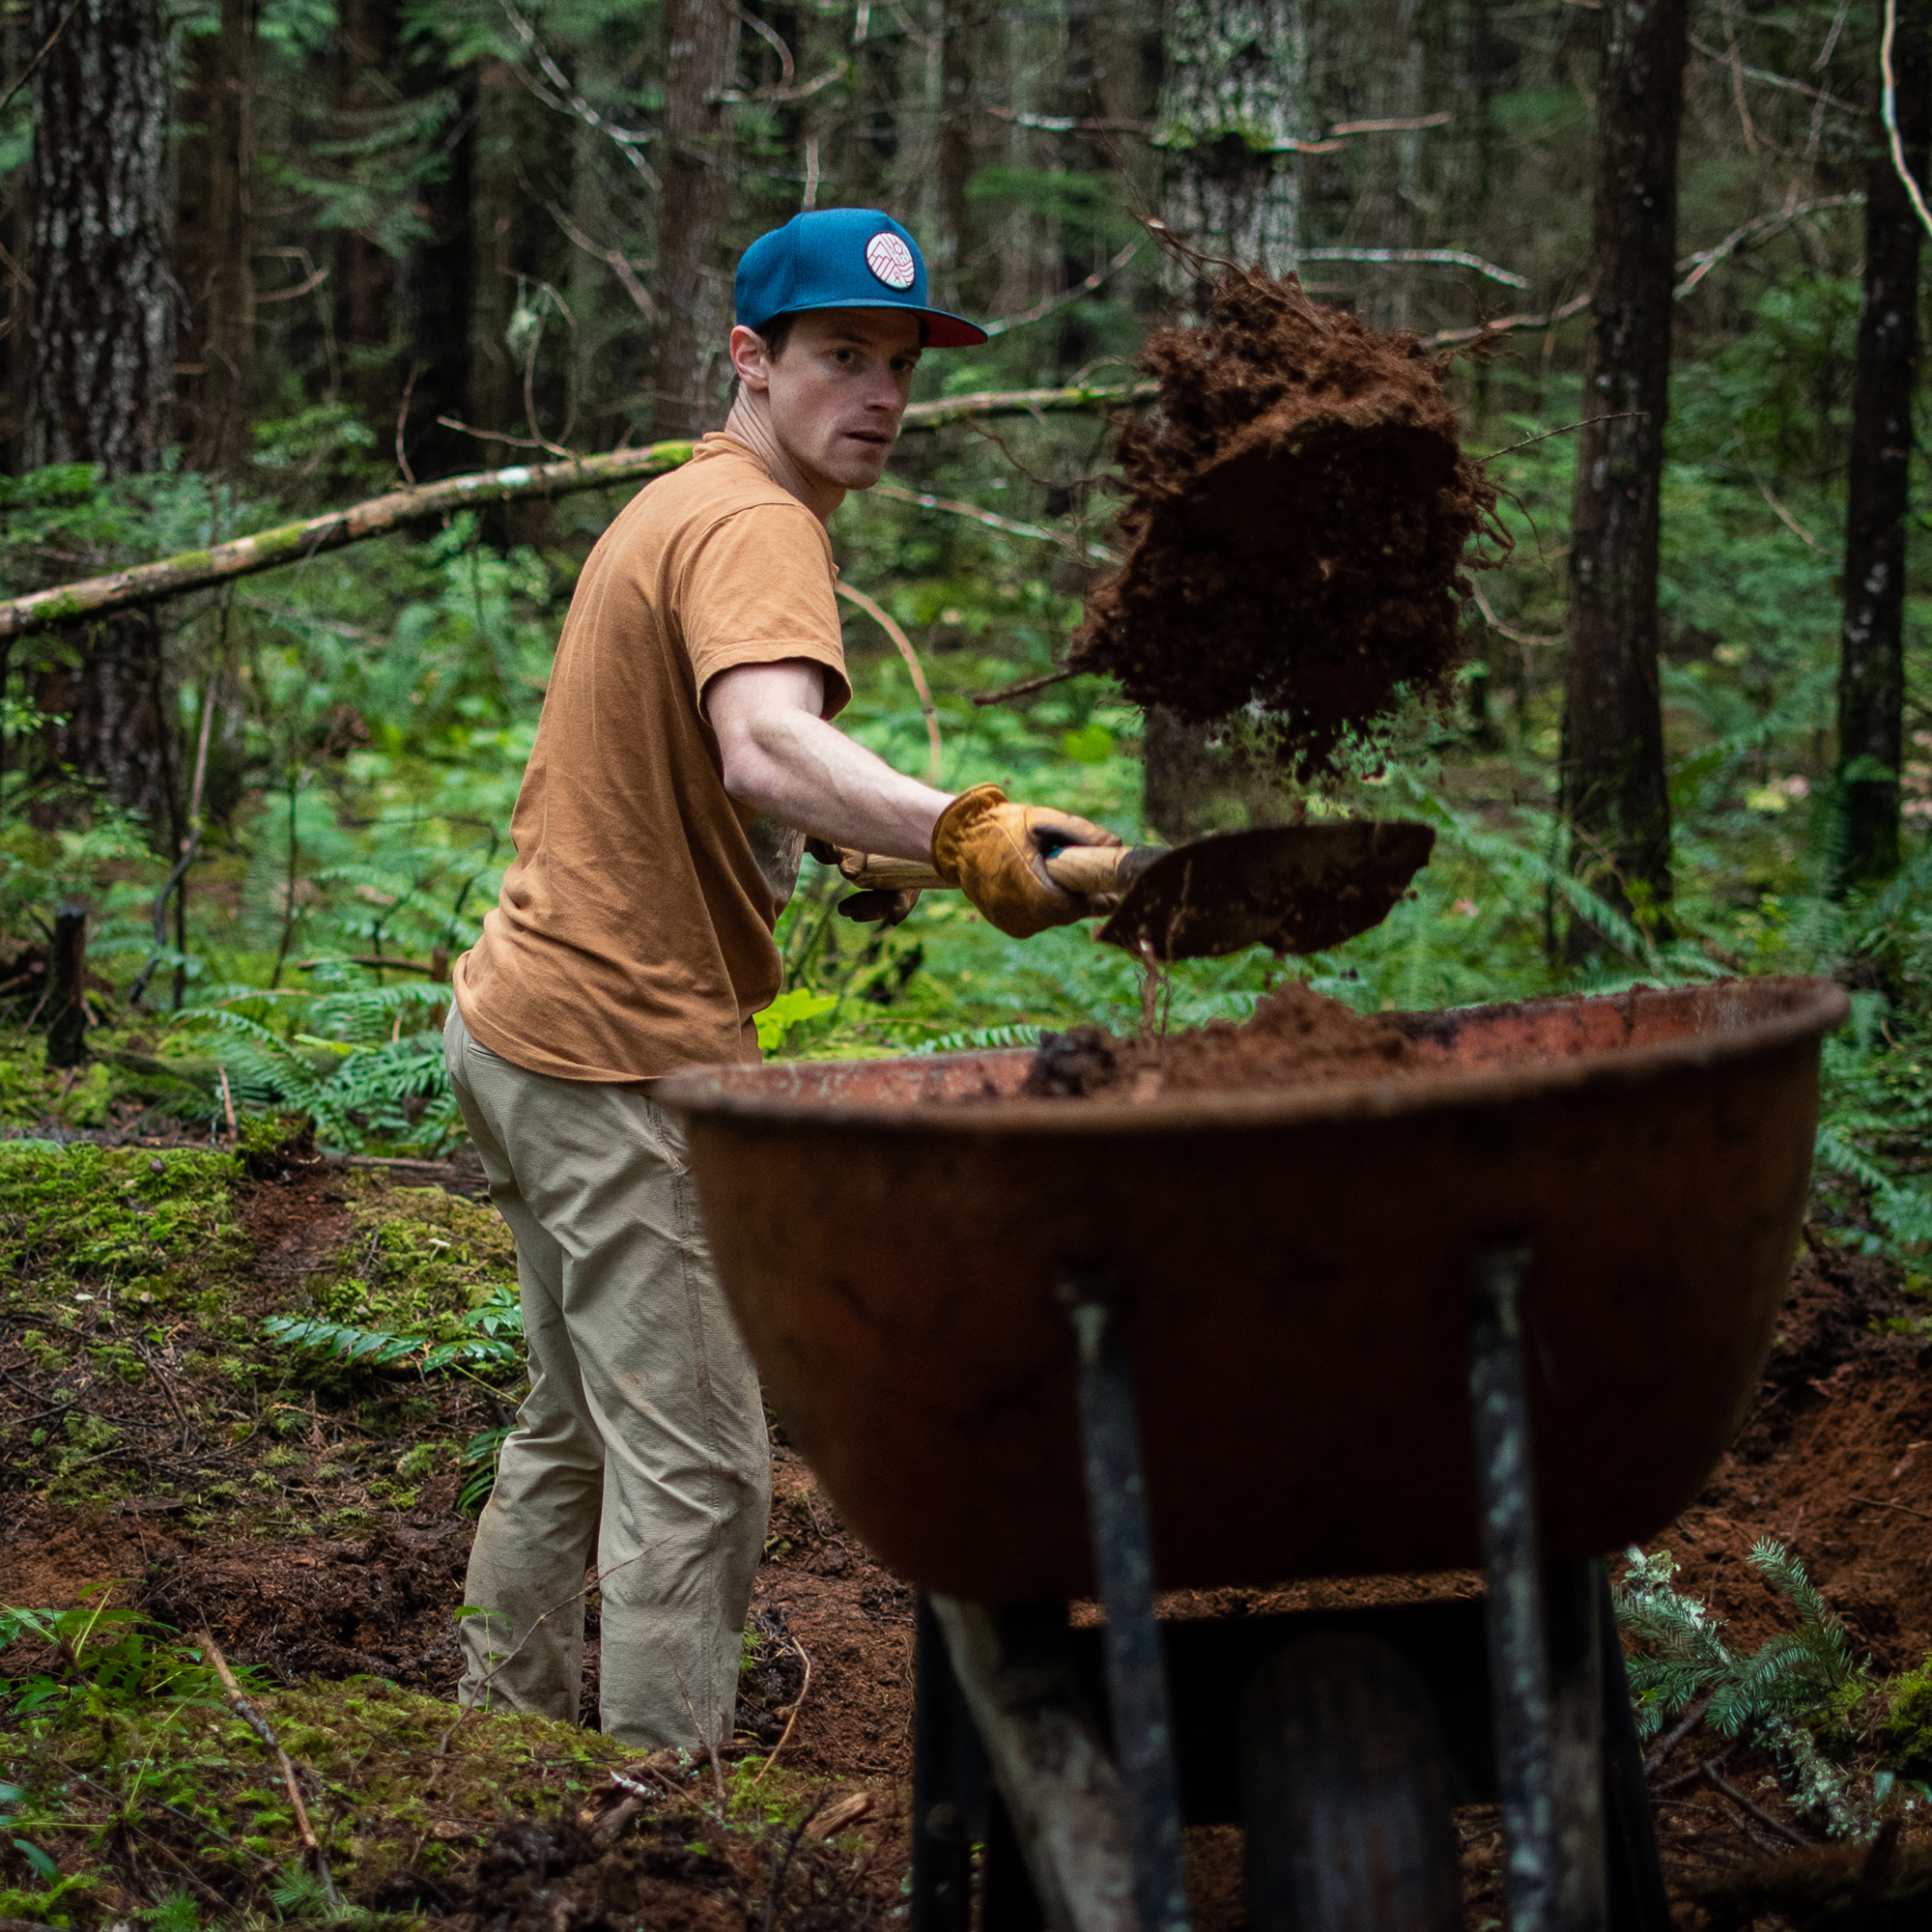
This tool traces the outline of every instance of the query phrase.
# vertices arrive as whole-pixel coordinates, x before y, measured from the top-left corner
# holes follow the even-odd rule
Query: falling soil
[[[1260,1001],[1250,1021],[1237,1025],[1222,1020],[1162,1037],[1120,1039],[1092,1025],[1042,1037],[1021,1092],[1036,1097],[1113,1098],[1141,1103],[1179,1093],[1261,1091],[1344,1080],[1379,1079],[1427,1071],[1435,1064],[1420,1053],[1391,1018],[1360,1014],[1298,982],[1290,982]]]
[[[1131,700],[1205,724],[1258,706],[1275,755],[1306,773],[1321,763],[1351,729],[1369,729],[1391,714],[1402,691],[1439,692],[1458,662],[1464,549],[1492,517],[1497,492],[1460,448],[1457,415],[1442,387],[1449,359],[1425,354],[1413,334],[1377,332],[1350,314],[1312,303],[1295,281],[1237,270],[1216,282],[1202,326],[1154,333],[1140,363],[1162,386],[1159,423],[1122,428],[1118,452],[1129,497],[1119,521],[1127,548],[1122,570],[1093,589],[1068,662],[1115,675]]]

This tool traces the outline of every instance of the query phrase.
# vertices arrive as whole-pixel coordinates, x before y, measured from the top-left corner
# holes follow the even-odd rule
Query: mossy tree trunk
[[[1688,31],[1688,0],[1605,0],[1593,212],[1592,323],[1582,411],[1592,421],[1579,435],[1572,543],[1572,611],[1563,786],[1574,867],[1606,901],[1659,936],[1666,934],[1671,890],[1669,806],[1664,766],[1658,665],[1659,505],[1669,380],[1676,231],[1676,173]],[[1602,934],[1580,920],[1570,932],[1570,954],[1579,960],[1602,950]]]
[[[1865,256],[1855,383],[1838,690],[1839,835],[1831,883],[1834,895],[1889,877],[1900,859],[1900,773],[1903,751],[1905,533],[1910,501],[1913,394],[1918,355],[1918,296],[1921,227],[1882,128],[1875,128],[1866,174]],[[1899,0],[1893,61],[1898,124],[1907,163],[1922,185],[1927,172],[1928,132],[1932,132],[1932,59],[1927,58],[1932,11],[1925,0]]]

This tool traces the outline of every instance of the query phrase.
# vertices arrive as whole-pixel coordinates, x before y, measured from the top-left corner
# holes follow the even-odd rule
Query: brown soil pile
[[[1160,423],[1122,429],[1118,452],[1130,496],[1120,521],[1128,551],[1122,571],[1092,591],[1069,662],[1114,674],[1136,704],[1165,706],[1191,722],[1217,722],[1255,704],[1270,719],[1276,754],[1305,771],[1321,762],[1351,727],[1369,727],[1391,713],[1401,688],[1438,690],[1457,663],[1463,550],[1493,512],[1496,491],[1460,451],[1457,416],[1441,386],[1448,358],[1425,355],[1412,334],[1376,332],[1349,314],[1311,303],[1297,284],[1240,270],[1216,283],[1203,326],[1154,334],[1140,364],[1162,384]]]
[[[1178,1093],[1259,1091],[1345,1080],[1378,1079],[1425,1071],[1432,1065],[1389,1017],[1361,1014],[1292,981],[1260,1001],[1249,1022],[1209,1021],[1205,1027],[1151,1040],[1118,1039],[1094,1026],[1043,1036],[1022,1091],[1035,1097],[1108,1097],[1140,1103]]]

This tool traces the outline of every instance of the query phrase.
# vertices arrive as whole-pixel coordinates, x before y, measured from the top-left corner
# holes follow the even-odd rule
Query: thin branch
[[[32,78],[52,51],[78,11],[81,0],[71,0],[68,10],[43,45],[4,98],[0,98],[0,114],[4,114],[5,110]]]
[[[534,96],[555,111],[567,112],[612,142],[654,192],[662,191],[661,181],[639,149],[654,136],[649,132],[622,128],[600,114],[572,85],[548,51],[531,23],[507,0],[501,0],[502,8],[521,44],[538,63],[559,98],[548,97],[518,66],[515,70]]]
[[[1548,430],[1501,448],[1482,460],[1486,464],[1501,456],[1554,437],[1571,433],[1578,429],[1605,421],[1646,416],[1649,412],[1638,410],[1604,414]]]
[[[1479,582],[1472,582],[1472,587],[1477,605],[1487,624],[1499,634],[1520,644],[1535,647],[1548,647],[1559,644],[1564,640],[1560,636],[1536,636],[1520,631],[1497,618]]]
[[[804,1675],[799,1695],[793,1704],[781,1735],[756,1775],[750,1782],[748,1789],[755,1789],[763,1780],[789,1740],[810,1687],[812,1672],[811,1661],[802,1645],[794,1637],[789,1642],[803,1663]]]
[[[1694,252],[1676,265],[1677,272],[1691,271],[1673,289],[1673,298],[1682,299],[1697,286],[1708,272],[1747,242],[1779,231],[1808,214],[1830,209],[1862,206],[1866,198],[1862,192],[1851,192],[1793,205],[1773,213],[1758,216],[1737,228],[1714,247]]]
[[[1037,415],[1054,412],[1102,412],[1115,407],[1151,404],[1159,399],[1159,384],[1154,382],[1142,382],[1111,386],[1075,385],[1069,388],[980,392],[909,407],[901,420],[901,433],[932,430],[982,416]]]
[[[1860,116],[1864,111],[1857,105],[1804,83],[1766,70],[1739,62],[1736,70],[1745,76],[1775,88],[1798,94],[1847,113]],[[1719,65],[1731,68],[1734,59],[1729,52],[1719,50],[1690,35],[1689,43],[1699,55]]]
[[[1041,526],[1006,517],[963,501],[914,491],[883,480],[873,487],[873,493],[893,499],[966,517],[1004,533],[1053,542],[1099,562],[1118,563],[1121,559],[1110,550],[1094,541],[1084,542]]]
[[[1922,224],[1932,233],[1932,211],[1928,211],[1926,201],[1907,164],[1897,119],[1893,51],[1896,33],[1896,0],[1886,0],[1881,49],[1882,93],[1881,101],[1882,120],[1888,135],[1892,164]]]
[[[1647,1776],[1658,1769],[1673,1750],[1701,1721],[1716,1697],[1714,1692],[1693,1706],[1678,1724],[1663,1737],[1643,1762],[1643,1771]]]
[[[1793,514],[1781,503],[1762,478],[1754,476],[1754,480],[1768,505],[1785,526],[1811,550],[1818,549],[1818,539],[1797,520]]]
[[[1301,260],[1387,264],[1434,264],[1465,267],[1496,282],[1518,288],[1529,288],[1528,278],[1489,262],[1466,251],[1448,248],[1319,247],[1302,248],[1299,252]]]
[[[1444,110],[1422,116],[1362,120],[1335,125],[1328,131],[1332,137],[1345,137],[1362,133],[1419,130],[1451,124],[1455,118],[1453,112]]]
[[[924,717],[929,742],[928,782],[937,786],[943,768],[943,749],[936,708],[916,652],[905,633],[886,611],[867,594],[838,581],[835,585],[836,591],[875,620],[890,636],[908,667]]]
[[[973,696],[970,701],[976,707],[984,707],[1033,694],[1085,673],[1079,668],[1064,668],[1026,679],[997,691]]]
[[[997,320],[983,326],[990,338],[1040,320],[1091,293],[1125,266],[1144,245],[1148,238],[1142,233],[1118,252],[1106,266],[1091,274],[1076,286],[1052,297],[1022,314]]]
[[[1426,349],[1448,347],[1476,341],[1521,328],[1539,328],[1551,327],[1588,311],[1593,298],[1586,293],[1549,311],[1510,315],[1492,319],[1479,327],[1439,331],[1421,340],[1419,347]]]
[[[1738,1790],[1707,1764],[1703,1769],[1707,1781],[1747,1814],[1794,1846],[1807,1849],[1812,1841],[1785,1825],[1759,1806]]]

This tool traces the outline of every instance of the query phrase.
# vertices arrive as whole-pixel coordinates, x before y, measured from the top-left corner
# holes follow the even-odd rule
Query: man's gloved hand
[[[1020,939],[1089,915],[1095,908],[1087,897],[1067,893],[1054,883],[1045,868],[1044,858],[1065,845],[1120,846],[1117,836],[1078,816],[1044,808],[1009,803],[999,785],[978,785],[954,798],[938,818],[932,838],[932,865],[941,877],[960,888],[975,906],[1002,931]]]
[[[864,888],[839,902],[837,910],[840,917],[860,923],[878,923],[887,929],[903,922],[915,908],[921,895],[919,888],[894,889]],[[837,866],[844,876],[855,881],[867,866],[868,855],[838,846],[813,835],[806,839],[806,850],[822,865]]]

